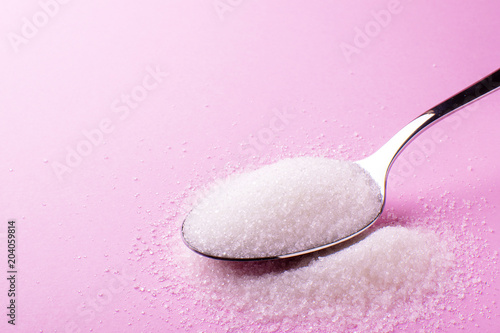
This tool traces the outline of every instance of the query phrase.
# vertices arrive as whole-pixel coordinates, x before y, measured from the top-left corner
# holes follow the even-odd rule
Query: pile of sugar
[[[209,194],[200,201],[189,214],[183,225],[183,237],[189,245],[200,252],[213,256],[234,258],[269,257],[301,251],[327,244],[347,236],[361,229],[371,222],[381,211],[381,200],[380,189],[373,180],[363,169],[353,162],[316,157],[301,157],[282,160],[254,171],[238,175],[218,184],[211,188]]]
[[[495,227],[486,223],[487,215],[495,209],[485,198],[467,200],[455,197],[452,193],[446,191],[436,197],[420,197],[417,205],[403,211],[401,206],[388,206],[379,223],[366,232],[379,235],[377,229],[383,225],[396,226],[390,241],[384,236],[377,251],[388,251],[390,257],[396,256],[402,244],[420,244],[402,251],[418,265],[424,255],[407,251],[427,251],[425,246],[431,246],[427,254],[431,259],[428,270],[437,274],[434,280],[429,273],[420,284],[418,279],[412,278],[414,270],[411,265],[406,275],[415,285],[402,281],[407,294],[428,295],[403,299],[401,289],[393,288],[400,300],[386,310],[363,296],[375,297],[374,293],[358,281],[361,271],[373,264],[381,270],[370,276],[380,276],[383,266],[384,253],[378,257],[374,254],[365,256],[371,263],[355,263],[356,267],[350,266],[350,261],[345,257],[345,267],[330,267],[325,279],[315,279],[314,270],[308,268],[322,255],[323,265],[334,263],[329,259],[343,253],[331,251],[285,260],[236,263],[209,259],[193,253],[181,242],[179,230],[185,211],[179,209],[184,202],[192,197],[192,193],[172,194],[168,220],[163,219],[138,227],[128,261],[137,272],[130,297],[145,299],[146,305],[142,315],[130,314],[129,320],[136,329],[143,323],[142,330],[150,331],[147,325],[160,308],[165,331],[206,332],[370,332],[377,333],[400,332],[448,332],[462,330],[474,332],[493,332],[499,322],[498,295],[495,282],[500,273],[498,248],[486,241]],[[341,302],[335,305],[335,285],[341,281],[344,286],[352,283],[353,294],[340,298]],[[370,251],[366,241],[374,242],[374,238],[367,238],[357,243],[350,243],[351,248],[361,252]],[[282,297],[300,305],[288,313],[280,309]],[[285,282],[280,276],[286,274],[289,279],[296,272],[302,272],[303,279],[284,286]],[[362,303],[371,307],[362,318],[354,305]],[[398,267],[392,263],[397,272],[405,271],[404,263]],[[381,291],[392,298],[389,288],[391,284]],[[279,303],[267,306],[261,303],[272,300]],[[451,252],[455,259],[447,264],[442,258],[452,258]],[[335,321],[327,313],[336,310]],[[409,243],[407,231],[415,240]],[[312,285],[321,290],[312,291]],[[432,285],[441,286],[434,291]],[[280,294],[272,296],[271,292]]]
[[[236,312],[251,313],[256,323],[276,323],[278,329],[288,321],[290,327],[304,321],[311,325],[319,320],[318,328],[326,325],[337,330],[385,332],[390,331],[397,325],[428,318],[440,306],[444,308],[446,293],[453,293],[454,286],[451,272],[454,266],[454,256],[434,233],[399,227],[386,227],[376,231],[357,243],[323,256],[308,256],[297,260],[281,261],[281,265],[271,262],[250,264],[213,261],[192,254],[193,258],[186,260],[186,268],[191,268],[191,274],[199,277],[199,295],[204,295],[211,304],[218,301],[222,303],[224,308]],[[404,316],[394,316],[395,313],[404,313]]]

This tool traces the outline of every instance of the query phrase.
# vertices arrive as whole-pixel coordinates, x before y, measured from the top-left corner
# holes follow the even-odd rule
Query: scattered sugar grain
[[[185,240],[194,248],[206,254],[219,257],[241,258],[258,257],[271,257],[283,254],[296,252],[327,244],[347,236],[363,228],[377,216],[381,209],[381,200],[380,189],[373,180],[363,169],[353,162],[316,157],[300,157],[285,159],[251,172],[240,174],[215,185],[206,196],[194,208],[189,214],[184,223],[183,232]]]

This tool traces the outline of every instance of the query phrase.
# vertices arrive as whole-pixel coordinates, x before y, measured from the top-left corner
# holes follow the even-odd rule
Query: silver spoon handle
[[[434,120],[436,120],[473,102],[485,96],[500,87],[500,68],[498,70],[455,95],[432,108],[432,109],[427,112],[433,112],[436,116]]]
[[[377,151],[370,156],[358,162],[363,168],[368,169],[381,188],[385,188],[385,177],[395,159],[411,140],[415,138],[420,132],[444,117],[465,106],[474,102],[492,92],[500,87],[500,68],[494,72],[448,99],[437,105],[416,118],[402,129]],[[385,165],[376,162],[378,161],[387,161]]]

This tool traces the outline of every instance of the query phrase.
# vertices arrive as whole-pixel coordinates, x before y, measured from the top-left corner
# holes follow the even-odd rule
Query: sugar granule
[[[285,159],[254,171],[238,175],[216,185],[209,192],[193,209],[184,222],[183,231],[185,240],[194,248],[202,252],[213,256],[235,258],[268,257],[301,251],[327,244],[347,236],[363,228],[377,216],[381,208],[381,200],[380,189],[373,180],[363,169],[353,162],[316,157],[302,157]]]

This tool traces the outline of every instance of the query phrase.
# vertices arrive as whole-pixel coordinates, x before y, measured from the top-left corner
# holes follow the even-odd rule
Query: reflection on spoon
[[[287,258],[323,249],[342,242],[356,236],[372,225],[381,214],[385,201],[387,175],[394,160],[406,145],[424,129],[438,120],[500,87],[500,69],[485,78],[431,109],[409,123],[376,152],[367,158],[356,162],[339,161],[322,158],[304,157],[283,160],[251,172],[235,176],[212,188],[210,193],[191,211],[184,221],[182,228],[182,237],[187,246],[200,254],[217,259],[236,260],[253,260]]]

